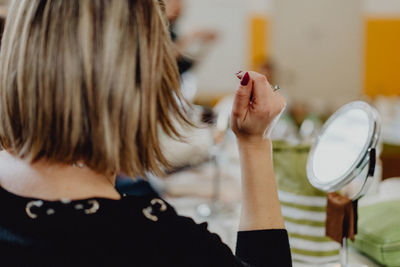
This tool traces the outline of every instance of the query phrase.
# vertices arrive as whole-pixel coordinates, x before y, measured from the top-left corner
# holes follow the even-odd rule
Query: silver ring
[[[273,89],[275,89],[273,91],[275,92],[280,90],[280,89],[279,85],[275,85]]]

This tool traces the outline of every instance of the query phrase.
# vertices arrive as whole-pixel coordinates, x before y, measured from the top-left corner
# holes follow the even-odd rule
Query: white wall
[[[248,12],[252,14],[257,13],[266,14],[270,15],[273,9],[273,0],[247,0],[245,5]]]
[[[391,15],[398,16],[400,13],[400,1],[398,0],[364,0],[364,13],[369,16],[393,16]]]
[[[272,32],[271,39],[271,55],[274,59],[278,67],[278,79],[281,86],[289,94],[290,100],[306,103],[318,111],[323,109],[334,110],[345,103],[359,98],[362,89],[363,51],[364,38],[363,31],[362,0],[275,0]]]
[[[239,0],[185,0],[186,6],[184,14],[179,22],[179,28],[181,33],[185,33],[195,29],[206,28],[216,29],[219,34],[219,38],[215,45],[210,49],[208,54],[196,68],[197,79],[200,90],[215,93],[233,90],[236,84],[234,73],[243,68],[246,58],[246,43],[242,40],[246,27],[245,23],[246,19],[246,15],[240,7],[243,1]]]

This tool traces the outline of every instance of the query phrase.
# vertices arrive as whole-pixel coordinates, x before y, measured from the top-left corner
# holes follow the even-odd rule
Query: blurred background
[[[237,0],[182,0],[182,13],[177,23],[177,30],[184,35],[198,29],[206,28],[214,30],[219,34],[215,44],[194,71],[197,78],[199,91],[196,97],[197,101],[211,104],[222,96],[230,93],[237,87],[237,81],[231,77],[239,69],[260,69],[266,62],[272,65],[276,75],[276,80],[286,92],[291,102],[300,102],[309,105],[311,109],[321,113],[329,108],[333,110],[347,102],[361,97],[371,99],[381,96],[397,96],[400,92],[400,76],[396,74],[400,63],[398,48],[400,43],[400,2],[396,0],[355,0],[351,1],[341,0],[249,0],[245,2]]]
[[[383,138],[386,146],[382,155],[387,166],[384,170],[384,177],[392,177],[400,174],[400,170],[395,163],[399,160],[396,146],[400,144],[400,98],[400,1],[396,0],[251,0],[244,1],[234,0],[168,0],[172,2],[181,2],[182,8],[175,29],[182,36],[204,29],[215,33],[215,39],[205,45],[206,53],[199,53],[198,61],[189,72],[197,90],[193,99],[195,103],[212,107],[224,97],[233,93],[237,89],[238,82],[234,75],[237,71],[250,69],[265,73],[272,84],[279,84],[288,101],[288,111],[298,128],[310,116],[325,119],[342,105],[354,100],[364,100],[374,105],[383,117]],[[197,49],[193,46],[185,50],[188,55]]]

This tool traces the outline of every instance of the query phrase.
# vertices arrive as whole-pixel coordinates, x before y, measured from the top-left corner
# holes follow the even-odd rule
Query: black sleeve
[[[227,245],[223,243],[219,236],[208,231],[207,227],[207,223],[197,224],[190,218],[175,216],[170,222],[164,225],[169,228],[169,234],[173,235],[167,239],[173,238],[175,248],[179,248],[180,259],[190,266],[219,266],[258,267],[262,267],[266,266],[273,267],[277,266],[282,267],[291,267],[291,258],[287,234],[285,230],[270,230],[247,232],[238,232],[238,244],[237,255],[235,256]],[[186,266],[182,262],[174,264],[172,266]]]
[[[287,230],[260,230],[258,231],[246,231],[238,232],[237,238],[236,255],[238,257],[252,266],[270,266],[291,267],[292,265],[290,248],[288,238]]]

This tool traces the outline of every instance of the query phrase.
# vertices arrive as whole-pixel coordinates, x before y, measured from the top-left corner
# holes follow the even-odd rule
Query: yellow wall
[[[267,34],[268,26],[268,20],[266,16],[259,15],[255,15],[250,18],[250,60],[251,60],[250,64],[251,68],[256,68],[268,58],[268,38]]]
[[[400,95],[400,18],[369,18],[366,23],[366,59],[365,82],[365,87],[367,95],[374,97],[378,95]]]

